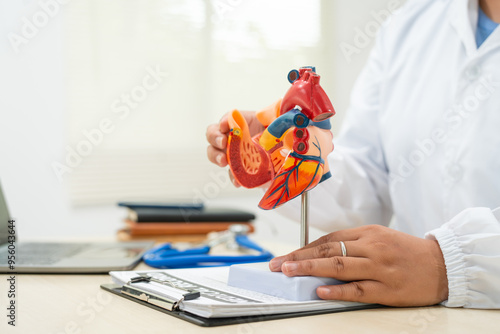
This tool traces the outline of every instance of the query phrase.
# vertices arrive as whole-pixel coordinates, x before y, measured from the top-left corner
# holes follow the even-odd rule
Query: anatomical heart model
[[[244,187],[253,188],[271,182],[259,205],[263,209],[273,209],[311,189],[331,176],[326,156],[333,150],[331,127],[329,119],[335,112],[330,100],[320,85],[320,77],[315,71],[315,67],[304,67],[297,70],[292,70],[288,75],[288,79],[292,85],[283,98],[257,113],[257,119],[266,127],[263,132],[251,137],[247,123],[239,111],[233,110],[229,117],[230,130],[227,153],[230,168],[237,182]]]

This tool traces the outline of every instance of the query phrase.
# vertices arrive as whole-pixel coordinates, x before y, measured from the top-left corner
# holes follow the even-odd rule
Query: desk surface
[[[270,321],[211,328],[202,328],[111,294],[99,288],[100,284],[110,282],[109,275],[17,275],[17,323],[15,328],[7,325],[5,305],[7,288],[6,275],[0,275],[1,307],[0,333],[47,333],[54,334],[103,333],[107,334],[148,333],[174,333],[178,334],[207,332],[220,333],[277,333],[281,331],[288,333],[321,333],[325,332],[346,333],[475,333],[500,333],[500,312],[493,310],[451,309],[439,306],[419,308],[388,308],[356,311]],[[262,243],[266,247],[275,251],[288,251],[291,246]],[[148,269],[142,263],[137,269]]]

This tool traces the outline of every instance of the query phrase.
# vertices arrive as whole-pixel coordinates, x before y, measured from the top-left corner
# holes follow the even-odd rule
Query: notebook
[[[16,222],[11,220],[4,194],[0,184],[0,273],[106,273],[112,270],[130,270],[140,261],[144,252],[153,246],[153,242],[147,241],[125,242],[74,243],[64,242],[18,242]]]

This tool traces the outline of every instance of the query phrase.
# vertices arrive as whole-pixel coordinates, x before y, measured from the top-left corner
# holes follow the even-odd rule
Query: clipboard
[[[359,305],[333,309],[309,311],[305,311],[286,313],[259,315],[219,318],[205,318],[180,310],[175,306],[181,301],[171,298],[167,299],[139,289],[134,289],[137,291],[132,291],[123,285],[113,284],[103,284],[99,287],[109,292],[145,306],[202,327],[213,327],[230,325],[291,318],[342,312],[384,307],[382,305],[374,304]]]

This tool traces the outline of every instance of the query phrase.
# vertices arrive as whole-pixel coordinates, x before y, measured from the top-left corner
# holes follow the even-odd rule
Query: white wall
[[[57,15],[49,20],[46,25],[37,32],[25,30],[33,35],[16,48],[9,42],[9,34],[22,35],[23,18],[31,20],[33,15],[41,10],[36,2],[2,1],[0,11],[1,18],[0,43],[0,81],[2,96],[0,100],[0,177],[10,208],[11,214],[18,222],[18,230],[20,234],[29,236],[48,235],[62,231],[69,233],[78,233],[78,227],[67,223],[62,218],[68,214],[68,200],[64,187],[58,183],[49,166],[52,160],[59,156],[64,142],[64,93],[62,68],[61,17]]]
[[[57,3],[51,0],[31,1],[4,1],[0,3],[0,84],[2,95],[0,102],[0,178],[13,217],[17,219],[19,233],[26,238],[60,235],[84,236],[107,235],[111,236],[120,225],[120,218],[123,212],[115,208],[73,208],[69,199],[68,183],[59,183],[51,167],[52,161],[63,161],[66,146],[71,135],[68,131],[68,117],[67,106],[80,101],[76,100],[68,101],[65,56],[63,21],[64,12],[71,9],[72,3],[48,7],[54,14],[39,31],[20,45],[17,53],[9,41],[9,33],[22,34],[23,17],[33,21],[33,15],[40,15],[40,4]],[[353,1],[343,0],[330,1],[324,0],[322,6],[324,13],[323,29],[332,29],[334,33],[324,41],[324,51],[334,54],[332,61],[334,75],[326,80],[324,84],[339,114],[334,118],[334,128],[337,133],[344,112],[347,108],[349,92],[356,76],[365,60],[371,46],[364,46],[349,62],[338,47],[342,42],[354,44],[356,28],[364,29],[367,23],[374,21],[371,9],[386,9],[388,1],[362,0]],[[218,100],[213,103],[218,108],[227,108],[227,101]],[[273,214],[259,213],[266,222]],[[233,105],[234,95],[228,85],[228,93]],[[284,239],[290,238],[282,231]],[[250,192],[255,199],[258,194]],[[302,62],[308,59],[295,59]]]

